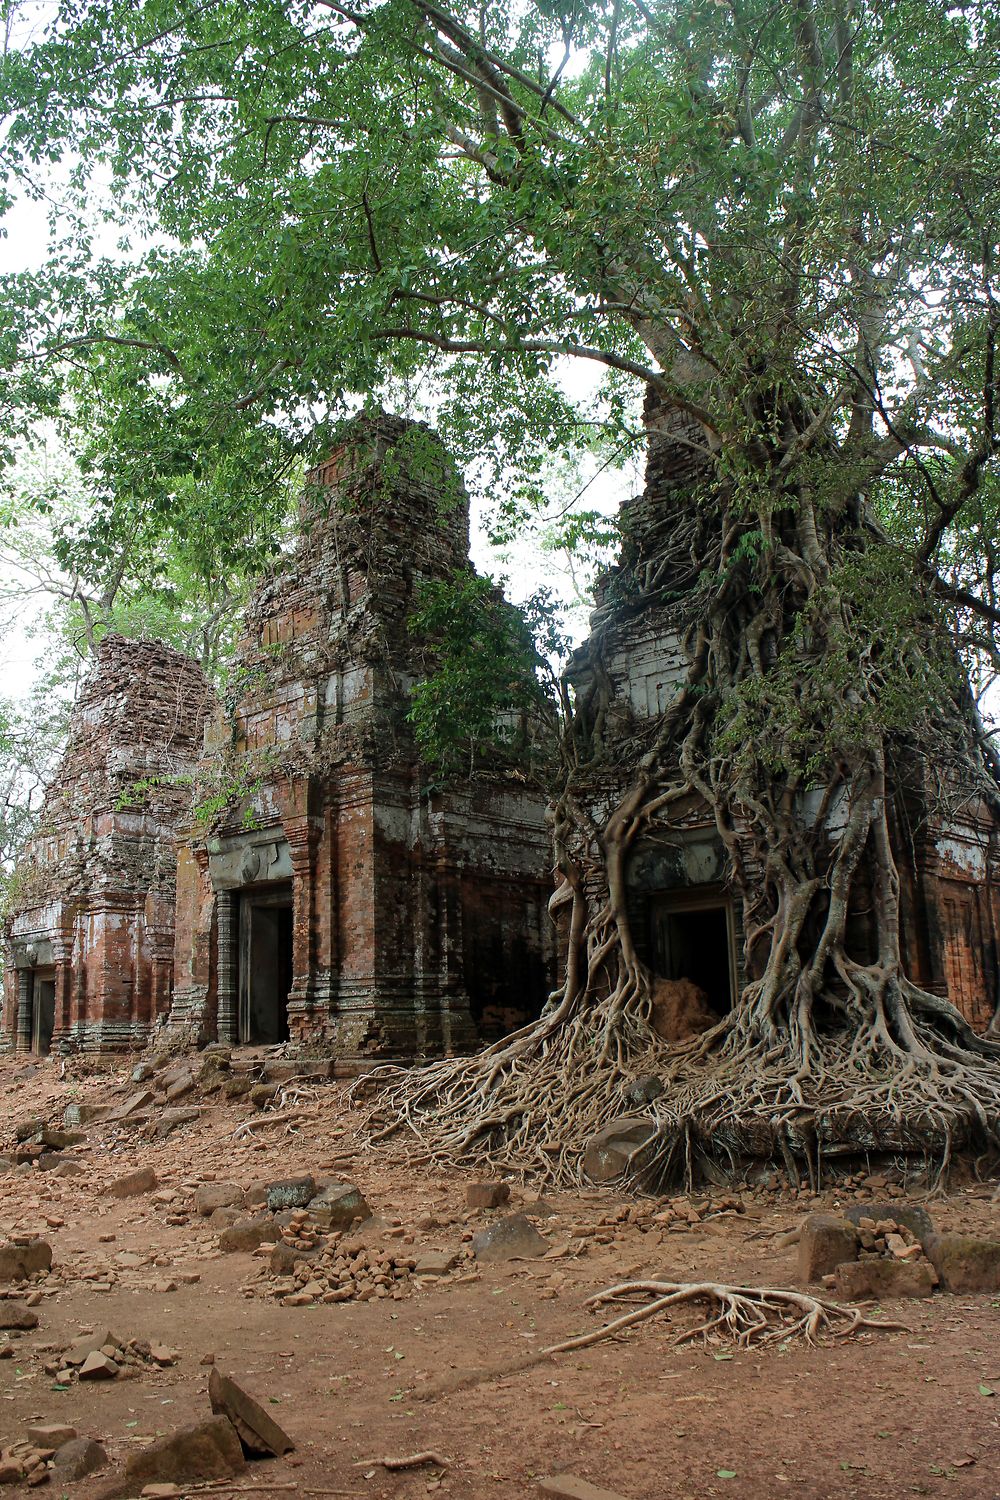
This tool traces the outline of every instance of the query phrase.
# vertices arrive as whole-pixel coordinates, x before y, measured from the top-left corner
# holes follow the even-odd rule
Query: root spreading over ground
[[[591,1297],[586,1304],[592,1310],[607,1304],[640,1303],[633,1310],[623,1313],[598,1329],[551,1346],[539,1353],[549,1355],[580,1350],[663,1314],[668,1318],[672,1309],[691,1303],[707,1304],[707,1315],[698,1324],[678,1331],[671,1342],[680,1345],[698,1340],[731,1342],[742,1348],[758,1347],[801,1338],[812,1345],[824,1332],[842,1340],[865,1328],[886,1331],[905,1330],[905,1325],[867,1318],[859,1308],[847,1307],[803,1293],[778,1289],[735,1287],[710,1282],[680,1283],[652,1280],[622,1282]]]

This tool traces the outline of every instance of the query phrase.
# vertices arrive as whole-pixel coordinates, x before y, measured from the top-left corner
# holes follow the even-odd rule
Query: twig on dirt
[[[185,1492],[206,1494],[263,1493],[295,1491],[299,1488],[296,1483],[246,1484],[237,1484],[226,1482],[212,1482],[185,1486]],[[349,1492],[338,1492],[345,1495]]]
[[[414,1468],[425,1465],[433,1465],[444,1469],[449,1467],[451,1461],[430,1450],[396,1458],[382,1457],[360,1461],[354,1466],[363,1467],[379,1465],[390,1471],[399,1471]]]
[[[908,1331],[906,1325],[869,1319],[857,1308],[844,1306],[803,1293],[779,1289],[735,1287],[714,1283],[679,1283],[643,1280],[620,1283],[588,1299],[586,1306],[593,1308],[605,1303],[638,1296],[652,1296],[654,1300],[611,1321],[598,1330],[566,1340],[539,1351],[544,1356],[588,1347],[681,1303],[704,1300],[714,1312],[696,1327],[679,1332],[672,1342],[679,1344],[719,1334],[746,1348],[801,1337],[813,1344],[818,1334],[827,1330],[836,1338],[847,1338],[862,1328]]]

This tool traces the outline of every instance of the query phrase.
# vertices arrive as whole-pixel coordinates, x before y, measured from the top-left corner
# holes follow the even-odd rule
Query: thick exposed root
[[[689,1180],[706,1160],[733,1171],[749,1157],[782,1160],[805,1178],[816,1179],[827,1156],[852,1152],[928,1153],[944,1165],[954,1149],[1000,1147],[1000,1047],[968,1046],[960,1037],[949,1038],[913,1005],[904,1042],[889,1027],[883,1040],[874,1021],[859,1048],[862,1027],[810,1038],[808,1067],[786,1033],[765,1040],[741,1027],[735,1014],[692,1043],[671,1049],[639,1015],[609,1000],[587,1012],[548,1018],[475,1056],[441,1060],[421,1069],[380,1068],[357,1083],[354,1094],[367,1110],[368,1138],[381,1143],[398,1136],[443,1163],[519,1174],[570,1185],[583,1183],[583,1156],[589,1137],[617,1116],[642,1114],[656,1121],[658,1136],[636,1159],[634,1176],[649,1188]],[[664,1092],[639,1106],[629,1096],[630,1085],[648,1074],[660,1080]]]
[[[704,1342],[725,1340],[747,1349],[800,1338],[813,1345],[823,1332],[842,1340],[865,1328],[886,1331],[905,1330],[906,1325],[867,1318],[857,1307],[847,1307],[803,1293],[779,1289],[736,1287],[714,1283],[678,1283],[653,1280],[628,1281],[606,1289],[588,1300],[587,1307],[653,1298],[591,1332],[563,1341],[540,1352],[546,1356],[585,1348],[664,1313],[669,1319],[671,1309],[690,1302],[706,1303],[710,1312],[699,1324],[678,1331],[671,1342],[678,1345],[700,1339]]]

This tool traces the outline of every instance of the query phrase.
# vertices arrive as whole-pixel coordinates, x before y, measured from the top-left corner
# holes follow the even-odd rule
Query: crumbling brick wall
[[[16,902],[6,924],[7,969],[3,1022],[5,1045],[23,1050],[39,1045],[39,1011],[44,1003],[53,1006],[51,1045],[98,1050],[142,1043],[155,1019],[168,1011],[172,977],[177,829],[189,803],[191,777],[202,748],[203,729],[213,695],[197,662],[157,641],[132,641],[112,634],[101,642],[72,714],[67,747],[45,798],[38,829],[15,875]]]

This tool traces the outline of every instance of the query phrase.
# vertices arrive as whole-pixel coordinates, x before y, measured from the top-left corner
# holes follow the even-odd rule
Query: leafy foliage
[[[423,756],[446,777],[473,767],[492,751],[502,750],[526,765],[550,751],[556,708],[539,680],[548,663],[539,652],[539,640],[554,655],[562,644],[549,600],[535,599],[529,615],[508,604],[492,580],[467,571],[449,582],[427,581],[422,586],[408,628],[426,646],[428,675],[414,685],[409,717]]]

